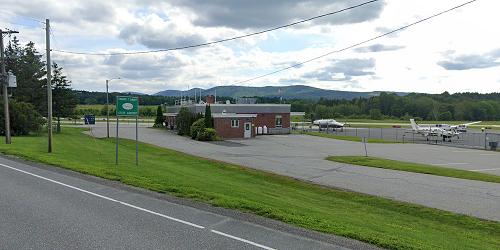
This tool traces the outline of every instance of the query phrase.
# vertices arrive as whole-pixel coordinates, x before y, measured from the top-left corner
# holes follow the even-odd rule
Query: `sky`
[[[109,91],[130,91],[150,94],[169,89],[208,88],[221,85],[272,86],[305,85],[328,89],[350,91],[391,91],[437,93],[447,92],[500,92],[500,34],[498,30],[500,1],[480,0],[448,13],[404,30],[345,51],[335,53],[276,74],[243,83],[240,82],[284,68],[330,52],[342,49],[463,3],[468,0],[381,0],[361,7],[298,25],[242,39],[191,49],[132,55],[77,55],[52,51],[52,60],[62,66],[74,89],[93,91],[105,91],[105,79],[122,78],[111,82]],[[45,54],[45,33],[43,20],[50,19],[52,49],[78,52],[101,53],[131,52],[171,48],[208,42],[255,32],[338,10],[361,3],[368,0],[272,0],[210,0],[172,0],[166,1],[144,0],[68,0],[64,1],[50,0],[0,0],[0,27],[19,31],[18,37],[22,43],[35,42],[41,54]]]

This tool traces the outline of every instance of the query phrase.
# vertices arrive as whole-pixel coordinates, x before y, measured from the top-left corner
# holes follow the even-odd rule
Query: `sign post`
[[[117,96],[116,105],[116,114],[117,118],[116,125],[116,150],[115,148],[116,153],[115,164],[118,165],[118,154],[119,132],[119,117],[126,117],[135,116],[136,124],[136,165],[138,165],[138,126],[139,106],[138,97],[124,96]]]

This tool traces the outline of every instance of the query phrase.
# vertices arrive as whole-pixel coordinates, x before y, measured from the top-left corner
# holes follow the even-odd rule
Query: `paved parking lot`
[[[332,155],[363,155],[362,143],[335,140],[303,135],[262,136],[248,140],[233,140],[221,142],[198,142],[163,130],[140,128],[140,141],[200,156],[238,164],[325,185],[394,199],[493,220],[500,221],[500,185],[498,184],[405,172],[341,164],[324,160],[325,157]],[[416,144],[368,144],[368,150],[370,155],[399,160],[432,164],[442,166],[488,172],[494,174],[499,174],[500,153],[475,150]],[[126,125],[120,128],[120,137],[135,139],[135,128]],[[95,136],[105,136],[105,127],[100,124],[92,128]]]

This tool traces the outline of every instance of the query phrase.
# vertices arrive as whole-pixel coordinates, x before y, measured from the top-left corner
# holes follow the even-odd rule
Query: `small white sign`
[[[124,103],[122,106],[123,109],[128,110],[132,110],[134,107],[135,106],[131,103]]]
[[[17,87],[17,79],[15,75],[10,72],[9,72],[7,76],[7,81],[8,87]]]

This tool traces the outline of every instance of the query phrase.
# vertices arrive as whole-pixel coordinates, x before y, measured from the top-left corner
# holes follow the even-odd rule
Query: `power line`
[[[61,50],[53,49],[52,51],[56,52],[72,54],[87,55],[97,56],[120,55],[145,54],[150,53],[164,52],[178,50],[207,46],[215,44],[244,38],[261,34],[285,28],[328,16],[336,14],[360,7],[369,4],[380,1],[378,0],[372,0],[356,5],[352,6],[339,10],[316,16],[298,21],[284,25],[275,27],[252,33],[247,34],[224,39],[215,41],[198,44],[164,49],[153,50],[130,52],[104,53],[100,53],[80,52]]]
[[[342,52],[378,39],[400,31],[406,29],[410,27],[429,20],[462,7],[470,4],[478,0],[471,0],[473,1],[466,2],[446,10],[440,12],[417,21],[401,27],[372,38],[365,40],[343,48],[338,50],[332,51],[296,64],[277,70],[259,76],[244,80],[236,82],[235,85],[244,83],[248,82],[262,78],[297,67],[302,65],[322,58],[330,55],[336,53]]]
[[[8,11],[4,9],[0,9],[0,11],[4,12],[5,13],[20,17],[26,19],[40,23],[45,24],[45,22],[41,20],[31,17],[18,14],[11,11]]]

